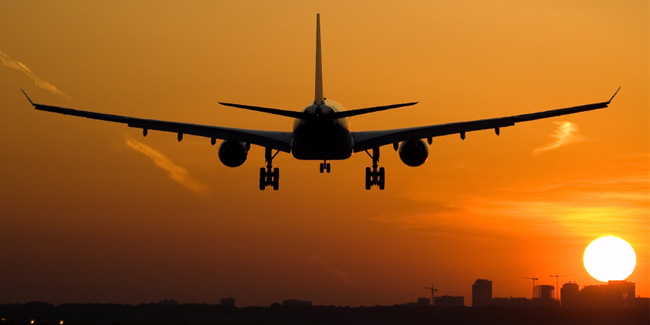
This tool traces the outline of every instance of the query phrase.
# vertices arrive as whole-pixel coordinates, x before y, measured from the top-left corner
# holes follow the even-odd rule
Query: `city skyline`
[[[424,1],[409,0],[396,7],[393,2],[289,1],[284,4],[225,1],[44,1],[0,1],[0,108],[4,116],[0,121],[0,222],[0,260],[5,261],[0,282],[0,304],[40,300],[51,302],[141,303],[169,297],[185,302],[214,303],[231,295],[242,306],[263,306],[285,299],[309,300],[318,305],[391,305],[427,296],[424,287],[436,284],[436,295],[463,296],[468,305],[472,282],[480,278],[494,281],[493,296],[530,297],[532,277],[540,278],[536,284],[556,285],[555,275],[572,275],[577,283],[598,284],[583,267],[582,256],[590,241],[611,234],[632,244],[638,259],[628,281],[636,283],[637,295],[650,296],[650,75],[650,5],[645,1],[606,3],[548,1],[544,3]],[[361,175],[372,160],[361,152],[344,161],[331,161],[332,173],[318,174],[318,162],[296,161],[280,153],[273,166],[282,168],[282,191],[258,191],[259,168],[264,165],[264,150],[252,148],[245,164],[234,170],[219,163],[218,146],[205,139],[151,131],[145,138],[141,130],[35,111],[20,91],[22,87],[35,102],[129,116],[262,130],[293,126],[286,118],[260,115],[217,105],[219,101],[299,109],[313,99],[314,14],[321,13],[325,96],[352,108],[418,100],[418,105],[351,119],[355,130],[387,129],[509,115],[608,100],[616,88],[622,87],[609,108],[502,129],[499,135],[488,131],[436,138],[429,147],[429,159],[419,168],[406,167],[390,146],[381,150],[381,162],[388,174],[385,191],[365,191]]]
[[[432,296],[433,300],[426,297],[417,298],[416,302],[411,301],[393,304],[406,306],[465,307],[483,308],[488,307],[509,307],[516,308],[536,306],[574,308],[606,307],[627,308],[650,308],[650,298],[635,294],[636,283],[623,280],[611,280],[604,284],[595,285],[591,284],[580,287],[580,284],[571,281],[562,283],[560,294],[556,299],[554,295],[556,289],[553,285],[541,284],[534,285],[534,297],[500,297],[492,295],[492,281],[485,279],[477,279],[472,286],[471,296],[467,301],[461,296],[447,294],[436,296]],[[316,305],[310,300],[301,300],[293,298],[283,298],[281,304],[277,301],[270,304],[271,307],[278,306],[308,307],[325,305]],[[158,302],[141,302],[137,305],[148,304],[156,304],[166,306],[176,306],[186,304],[196,304],[196,302],[180,302],[173,298],[166,297]],[[218,305],[226,307],[266,307],[264,306],[240,306],[236,304],[237,299],[231,296],[219,299]],[[39,301],[26,302],[29,303],[48,303]],[[349,306],[334,305],[338,307],[351,307]],[[67,302],[66,304],[74,304],[74,302]]]

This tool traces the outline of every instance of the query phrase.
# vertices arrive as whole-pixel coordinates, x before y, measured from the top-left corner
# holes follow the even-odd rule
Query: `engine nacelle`
[[[428,156],[428,148],[426,144],[423,140],[409,140],[401,143],[399,149],[399,155],[401,160],[407,165],[412,167],[416,167],[421,165],[427,160]]]
[[[218,153],[220,161],[225,165],[229,167],[237,167],[241,165],[246,161],[247,157],[248,151],[250,147],[248,144],[237,141],[226,140],[222,142],[219,148]]]

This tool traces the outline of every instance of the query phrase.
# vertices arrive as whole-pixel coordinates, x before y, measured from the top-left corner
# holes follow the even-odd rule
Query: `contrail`
[[[36,86],[47,90],[53,94],[61,97],[71,102],[71,97],[66,94],[58,89],[47,81],[39,77],[33,72],[23,63],[12,58],[4,52],[0,51],[0,58],[5,66],[22,72],[25,74],[35,82]]]
[[[577,134],[578,132],[578,125],[574,123],[565,121],[563,122],[555,122],[557,128],[551,137],[555,139],[554,141],[538,148],[534,149],[533,154],[537,154],[546,151],[552,150],[568,144],[575,143],[583,141],[583,138]]]
[[[168,176],[173,180],[195,193],[205,197],[208,193],[208,187],[200,182],[192,178],[187,171],[187,170],[175,164],[166,156],[154,149],[138,141],[131,138],[127,138],[125,139],[127,146],[143,154],[151,159],[156,166],[168,172]]]

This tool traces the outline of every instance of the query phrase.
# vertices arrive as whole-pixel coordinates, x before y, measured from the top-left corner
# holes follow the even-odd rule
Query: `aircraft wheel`
[[[260,172],[259,185],[260,190],[265,190],[266,184],[266,173],[265,168],[260,168]]]
[[[371,172],[370,167],[366,167],[365,187],[367,189],[365,190],[370,190],[371,186]]]
[[[383,190],[385,186],[385,171],[384,167],[379,168],[378,181],[379,189],[382,190]]]
[[[272,183],[274,191],[279,189],[279,168],[275,168],[272,175],[273,177]]]
[[[330,173],[331,169],[331,167],[330,163],[326,163],[326,164],[325,168],[327,173]]]
[[[320,173],[323,173],[325,168],[324,164],[322,163],[320,163]]]

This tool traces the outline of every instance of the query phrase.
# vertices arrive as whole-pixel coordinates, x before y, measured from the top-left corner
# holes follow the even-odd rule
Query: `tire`
[[[379,169],[378,182],[379,188],[380,190],[384,190],[385,186],[385,171],[384,167],[382,167]]]
[[[272,179],[273,189],[277,191],[279,188],[279,176],[280,176],[279,172],[279,168],[275,168],[272,175],[273,175],[273,181]]]
[[[259,185],[260,190],[265,190],[266,184],[266,173],[265,168],[260,168],[260,172]]]
[[[370,167],[366,167],[365,182],[365,186],[366,190],[370,190],[372,184],[371,183],[371,172]]]

